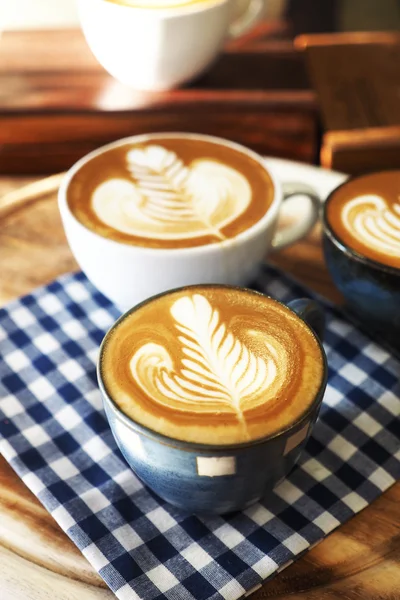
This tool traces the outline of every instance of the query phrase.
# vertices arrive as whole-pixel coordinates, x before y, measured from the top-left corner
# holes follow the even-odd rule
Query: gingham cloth
[[[242,512],[223,517],[196,517],[169,506],[144,487],[127,466],[114,441],[103,412],[100,394],[97,388],[95,368],[98,347],[106,330],[118,316],[118,311],[90,285],[82,274],[65,276],[0,310],[0,449],[6,459],[120,599],[168,600],[235,600],[259,587],[263,581],[282,569],[371,502],[400,477],[400,394],[399,383],[400,363],[341,318],[340,313],[325,304],[328,321],[325,345],[330,368],[328,387],[319,419],[299,465],[268,499]],[[265,268],[255,287],[284,301],[311,294],[271,268]]]

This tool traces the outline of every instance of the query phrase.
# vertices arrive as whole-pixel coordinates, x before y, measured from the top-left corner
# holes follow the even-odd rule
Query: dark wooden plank
[[[267,110],[264,103],[211,103],[187,105],[182,111],[175,108],[160,110],[147,109],[139,112],[120,112],[60,114],[54,113],[0,116],[0,171],[4,173],[47,173],[67,168],[76,160],[95,148],[113,140],[131,135],[155,131],[190,131],[221,136],[246,145],[261,153],[310,161],[314,154],[316,135],[315,115],[310,111],[301,113],[274,104]]]

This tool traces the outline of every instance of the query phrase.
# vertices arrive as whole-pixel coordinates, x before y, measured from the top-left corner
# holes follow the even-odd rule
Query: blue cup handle
[[[288,303],[288,307],[292,310],[302,319],[307,323],[321,341],[324,339],[325,323],[325,316],[323,310],[319,304],[313,300],[305,298],[301,298]]]

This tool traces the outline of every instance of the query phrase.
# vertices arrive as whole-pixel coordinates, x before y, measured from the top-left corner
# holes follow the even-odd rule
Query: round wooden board
[[[400,600],[400,483],[394,486],[370,506],[253,594],[254,600],[289,597],[293,600],[332,600],[338,598],[350,600]],[[114,597],[86,560],[2,458],[0,458],[0,597],[9,600],[108,600]],[[77,267],[67,247],[53,195],[38,200],[2,217],[0,224],[0,305]],[[319,292],[338,302],[341,298],[334,290],[324,266],[320,246],[320,233],[318,226],[308,239],[273,257],[273,262]],[[0,197],[8,190],[21,186],[26,180],[1,178],[0,183]]]

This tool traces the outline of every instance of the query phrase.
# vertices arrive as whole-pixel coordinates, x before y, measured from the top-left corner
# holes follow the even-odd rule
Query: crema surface
[[[305,323],[287,308],[273,300],[250,291],[214,286],[200,286],[172,293],[150,301],[128,315],[108,335],[101,355],[101,374],[106,391],[124,413],[138,423],[172,438],[193,442],[219,445],[247,442],[275,433],[293,423],[306,412],[314,400],[323,380],[323,360],[319,344]]]
[[[206,245],[233,238],[254,225],[264,216],[272,203],[274,195],[273,183],[268,173],[259,162],[246,153],[218,143],[189,137],[152,137],[143,142],[122,144],[106,150],[86,163],[73,175],[68,187],[67,201],[71,211],[84,226],[105,237],[128,244],[154,248],[179,248]]]
[[[352,249],[366,257],[391,267],[400,268],[400,171],[387,171],[353,179],[336,190],[328,201],[327,212],[327,219],[336,236]]]

